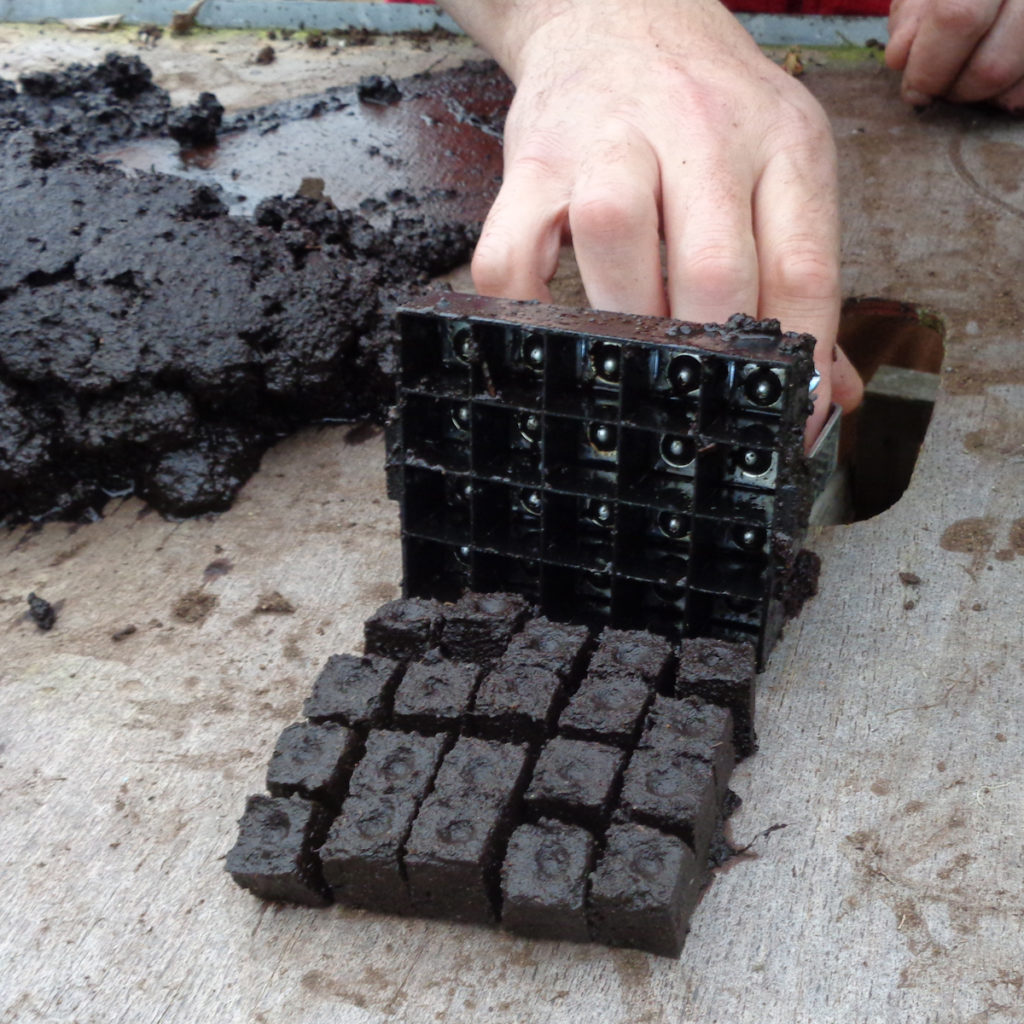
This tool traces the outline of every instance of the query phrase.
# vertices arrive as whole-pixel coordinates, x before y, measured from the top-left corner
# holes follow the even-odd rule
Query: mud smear
[[[110,58],[99,67],[22,78],[20,89],[0,81],[0,211],[6,231],[0,274],[0,523],[95,514],[112,495],[138,493],[166,515],[189,515],[226,508],[272,442],[312,422],[382,418],[392,396],[392,310],[434,276],[467,261],[500,167],[499,118],[510,89],[493,68],[476,66],[396,83],[398,100],[360,103],[357,87],[224,120],[213,97],[176,112],[138,59]],[[294,144],[323,162],[324,198],[271,196],[254,205],[251,219],[230,213],[231,196],[214,182],[189,181],[177,175],[129,169],[94,156],[128,140],[149,137],[179,153],[171,138],[271,139],[303,118],[305,127],[351,109],[402,134],[402,118],[436,132],[440,148],[415,143],[376,177],[358,174],[385,149],[378,143],[349,143],[349,161],[321,152],[310,138]],[[266,191],[294,193],[305,175],[288,173]],[[256,169],[274,159],[249,154],[247,166]],[[335,180],[361,183],[344,193]],[[441,121],[416,107],[425,102]]]

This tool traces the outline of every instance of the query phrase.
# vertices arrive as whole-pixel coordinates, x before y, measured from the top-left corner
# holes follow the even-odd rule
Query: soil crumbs
[[[230,215],[218,189],[151,172],[128,174],[89,155],[126,139],[172,133],[179,141],[262,124],[260,112],[248,111],[224,124],[217,99],[206,93],[195,106],[175,111],[140,59],[111,55],[99,66],[24,75],[17,85],[0,79],[0,210],[6,233],[0,267],[0,524],[97,515],[111,496],[137,493],[165,515],[181,517],[227,508],[270,444],[307,424],[328,420],[382,420],[392,397],[393,347],[392,311],[399,302],[425,288],[430,277],[468,261],[479,225],[439,219],[420,210],[420,198],[406,190],[355,209],[336,209],[329,200],[299,196],[264,200],[251,220]],[[330,105],[359,102],[355,88],[331,91]],[[312,117],[324,105],[310,101],[295,108]]]

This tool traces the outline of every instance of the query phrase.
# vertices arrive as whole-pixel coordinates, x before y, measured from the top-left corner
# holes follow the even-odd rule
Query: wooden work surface
[[[310,431],[277,446],[229,514],[173,525],[128,499],[93,526],[18,530],[3,537],[0,558],[0,847],[4,895],[0,916],[0,1022],[268,1024],[387,1021],[765,1024],[1018,1024],[1024,1017],[1024,855],[1021,704],[1024,589],[1024,368],[1019,291],[1024,269],[1024,127],[1002,119],[937,112],[918,117],[897,104],[895,81],[870,64],[855,69],[813,67],[808,81],[833,113],[843,166],[845,291],[923,302],[945,316],[949,333],[941,392],[912,484],[898,505],[874,520],[824,530],[812,542],[823,558],[822,592],[789,628],[759,684],[760,752],[740,768],[732,784],[745,800],[732,825],[738,843],[783,824],[713,880],[679,962],[632,952],[526,941],[472,927],[266,905],[236,887],[222,868],[246,794],[259,790],[276,734],[297,717],[320,663],[332,652],[359,649],[363,617],[397,592],[400,572],[396,512],[384,495],[382,438],[347,444],[345,427]],[[45,635],[23,616],[32,589],[61,604],[58,626]],[[254,613],[259,597],[276,590],[295,606],[293,614]],[[214,600],[205,617],[186,622],[174,612],[204,610],[196,595]],[[922,579],[912,594],[897,576],[901,569]]]

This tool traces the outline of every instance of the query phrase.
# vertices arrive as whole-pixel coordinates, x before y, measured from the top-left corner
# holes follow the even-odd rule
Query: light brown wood
[[[231,512],[214,519],[168,524],[128,499],[93,526],[21,529],[3,537],[0,558],[0,833],[5,897],[0,908],[0,1022],[366,1024],[384,1021],[801,1024],[1010,1024],[1024,1018],[1021,696],[1024,587],[1024,368],[1019,297],[1024,247],[1024,150],[1019,123],[936,112],[920,118],[898,107],[893,80],[872,68],[817,70],[808,80],[832,111],[844,169],[845,291],[924,302],[947,319],[947,356],[934,415],[911,486],[899,504],[875,520],[821,531],[812,544],[823,556],[822,592],[789,628],[760,682],[760,752],[740,768],[733,785],[745,800],[732,825],[739,842],[784,824],[714,880],[679,962],[601,948],[535,943],[473,928],[356,913],[268,907],[236,887],[222,868],[246,794],[259,789],[275,736],[297,716],[320,662],[331,652],[358,649],[362,618],[397,591],[400,571],[395,508],[384,498],[382,439],[348,446],[343,428],[306,432],[274,448]],[[31,589],[62,605],[57,628],[42,634],[22,615]],[[218,599],[207,618],[190,624],[174,618],[174,604],[195,588]],[[275,589],[295,605],[294,615],[255,614],[259,596]],[[899,571],[917,573],[917,587],[900,582]],[[118,642],[111,637],[130,623],[138,630]]]

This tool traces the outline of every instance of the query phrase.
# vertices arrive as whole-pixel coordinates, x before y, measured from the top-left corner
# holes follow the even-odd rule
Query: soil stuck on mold
[[[411,190],[402,190],[356,209],[337,209],[329,199],[272,197],[260,203],[252,220],[232,216],[220,189],[155,172],[127,172],[90,155],[129,139],[170,134],[190,142],[216,135],[220,105],[207,93],[192,107],[176,112],[140,60],[112,55],[99,67],[27,75],[16,85],[0,80],[0,214],[6,229],[0,260],[0,523],[97,514],[111,496],[137,492],[165,515],[186,516],[227,508],[270,444],[304,425],[326,420],[381,419],[392,397],[392,309],[429,278],[468,260],[479,225],[430,211]],[[331,106],[360,102],[354,89],[332,91]],[[233,130],[264,123],[256,111],[230,121]],[[309,117],[323,107],[308,103],[296,109]]]

